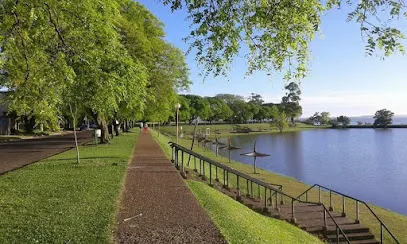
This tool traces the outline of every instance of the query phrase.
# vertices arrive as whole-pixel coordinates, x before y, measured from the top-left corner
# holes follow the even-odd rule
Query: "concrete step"
[[[359,224],[354,224],[352,225],[343,225],[339,227],[343,230],[343,231],[345,234],[352,233],[369,233],[369,228],[363,226]],[[302,229],[312,234],[322,233],[323,231],[323,227],[321,226],[315,227],[311,227],[307,228],[303,226],[298,226]],[[328,226],[327,230],[325,233],[328,235],[335,235],[336,233],[336,226]]]
[[[370,233],[350,233],[346,234],[347,238],[352,242],[358,240],[374,240],[374,235]],[[336,242],[337,238],[336,234],[331,234],[333,235],[328,235],[326,236],[328,240],[332,242]],[[339,241],[346,241],[345,237],[344,236],[340,234],[339,239]]]
[[[370,239],[368,240],[361,240],[351,241],[351,244],[380,244],[380,242],[374,239]],[[345,241],[341,241],[338,243],[343,244],[349,244]],[[334,242],[332,243],[337,243],[335,242]]]

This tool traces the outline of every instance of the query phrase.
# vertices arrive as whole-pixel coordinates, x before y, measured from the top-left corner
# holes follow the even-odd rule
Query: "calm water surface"
[[[267,158],[258,158],[257,163],[258,167],[295,178],[309,184],[317,183],[379,206],[407,215],[407,129],[356,129],[336,130],[329,129],[325,130],[315,130],[290,133],[236,136],[232,137],[232,144],[242,148],[231,152],[232,159],[252,165],[253,159],[239,155],[242,153],[252,151],[254,140],[257,140],[257,151],[272,155]],[[222,151],[222,155],[226,156],[227,152]]]

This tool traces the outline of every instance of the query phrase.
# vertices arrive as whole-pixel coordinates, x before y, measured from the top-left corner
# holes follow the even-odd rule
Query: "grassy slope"
[[[190,188],[214,221],[228,242],[233,243],[257,243],[261,244],[266,243],[288,243],[292,244],[299,243],[322,243],[319,239],[291,225],[286,222],[266,217],[251,210],[243,205],[224,195],[218,191],[202,183],[194,181],[187,181]]]
[[[195,148],[193,150],[207,157],[234,168],[240,171],[270,183],[280,184],[284,186],[283,191],[293,196],[297,196],[306,190],[310,186],[296,180],[296,179],[260,169],[258,169],[259,174],[252,174],[253,170],[253,166],[234,161],[230,165],[227,158],[220,157],[216,157],[212,151],[206,151],[201,148]],[[375,212],[389,229],[393,232],[398,239],[400,243],[407,243],[407,216],[401,215],[391,211],[373,205],[369,205]],[[360,218],[362,224],[370,228],[378,239],[380,236],[380,226],[375,218],[368,211],[366,207],[360,205]],[[355,202],[353,201],[346,200],[346,213],[349,218],[355,218],[356,206]],[[171,156],[171,149],[167,143],[170,139],[161,135],[158,139],[161,145],[169,157]],[[340,212],[342,209],[342,198],[334,194],[333,195],[333,206],[336,211]],[[316,202],[318,201],[318,192],[316,188],[310,192],[308,200]],[[329,206],[329,192],[322,192],[322,202],[327,206]],[[192,145],[190,140],[181,139],[179,143],[183,146],[188,148]],[[384,233],[384,240],[388,243],[394,243],[385,230]],[[230,184],[235,187],[236,181],[236,176],[230,176]],[[242,182],[241,187],[243,193],[246,193],[246,186],[245,182]],[[219,179],[223,180],[222,174],[220,170],[219,175]],[[209,175],[208,166],[205,174]],[[193,167],[193,159],[191,165],[190,167]],[[254,192],[258,192],[256,188]]]
[[[117,205],[118,197],[124,182],[125,171],[135,143],[135,134],[131,133],[115,138],[110,145],[82,146],[80,150],[82,160],[79,165],[75,165],[75,150],[71,150],[18,170],[9,173],[0,177],[0,243],[111,243],[111,236]]]
[[[198,125],[198,130],[200,129],[202,134],[205,132],[206,128],[210,128],[211,136],[217,129],[221,134],[218,136],[238,135],[235,133],[230,133],[230,132],[235,124],[219,124],[217,125]],[[262,131],[260,132],[253,132],[250,134],[269,133],[276,133],[280,131],[276,127],[272,127],[269,123],[256,123],[254,124],[241,124],[241,126],[246,126],[256,131]],[[314,126],[298,123],[296,127],[288,127],[284,129],[284,132],[289,132],[302,130],[306,130],[318,128],[327,128],[327,126]],[[164,133],[174,135],[175,137],[176,131],[176,126],[164,126],[159,129]],[[183,129],[182,130],[185,136],[193,134],[194,125],[181,125]]]

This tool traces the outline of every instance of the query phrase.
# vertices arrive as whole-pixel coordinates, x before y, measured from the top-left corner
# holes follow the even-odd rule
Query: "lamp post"
[[[178,125],[179,121],[178,123],[179,117],[179,109],[181,108],[181,104],[179,103],[178,103],[175,105],[176,109],[176,142],[178,145],[179,132]]]

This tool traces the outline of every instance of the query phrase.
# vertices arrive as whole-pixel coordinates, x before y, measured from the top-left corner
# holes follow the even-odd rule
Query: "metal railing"
[[[316,202],[304,201],[298,198],[293,197],[283,192],[283,186],[278,184],[273,184],[267,183],[222,164],[208,158],[193,151],[183,147],[173,142],[169,142],[172,149],[172,161],[177,169],[179,169],[184,176],[185,174],[185,161],[184,152],[193,157],[194,169],[204,180],[208,180],[206,176],[205,162],[209,168],[209,183],[211,186],[214,180],[219,182],[219,168],[223,176],[223,186],[228,189],[230,184],[230,175],[236,175],[236,183],[237,197],[241,197],[241,179],[246,181],[246,187],[247,196],[254,197],[253,184],[258,186],[258,197],[261,193],[260,188],[264,188],[264,210],[267,210],[269,206],[273,207],[275,201],[275,209],[278,209],[278,198],[280,195],[280,205],[284,204],[284,197],[285,197],[291,200],[291,221],[294,225],[296,223],[295,212],[295,202],[302,203],[323,207],[324,230],[328,230],[328,219],[331,219],[335,226],[336,238],[338,244],[340,242],[340,238],[342,235],[344,241],[350,243],[348,238],[324,204]],[[213,179],[213,166],[215,169],[215,179]],[[199,162],[199,168],[196,167]]]
[[[345,198],[347,198],[353,201],[355,201],[355,206],[356,212],[355,210],[356,222],[358,223],[360,222],[360,218],[359,203],[363,204],[370,212],[376,219],[380,224],[380,243],[383,243],[383,229],[384,229],[388,232],[395,242],[399,244],[399,242],[392,232],[388,229],[388,228],[380,219],[367,203],[363,201],[347,195],[331,189],[318,184],[314,184],[314,185],[310,187],[296,198],[300,199],[300,198],[305,195],[305,199],[307,202],[308,198],[308,192],[312,189],[318,187],[318,202],[321,203],[321,189],[323,189],[327,191],[329,191],[329,208],[332,212],[333,208],[332,201],[332,193],[339,194],[342,198],[342,216],[346,216],[346,203]]]

